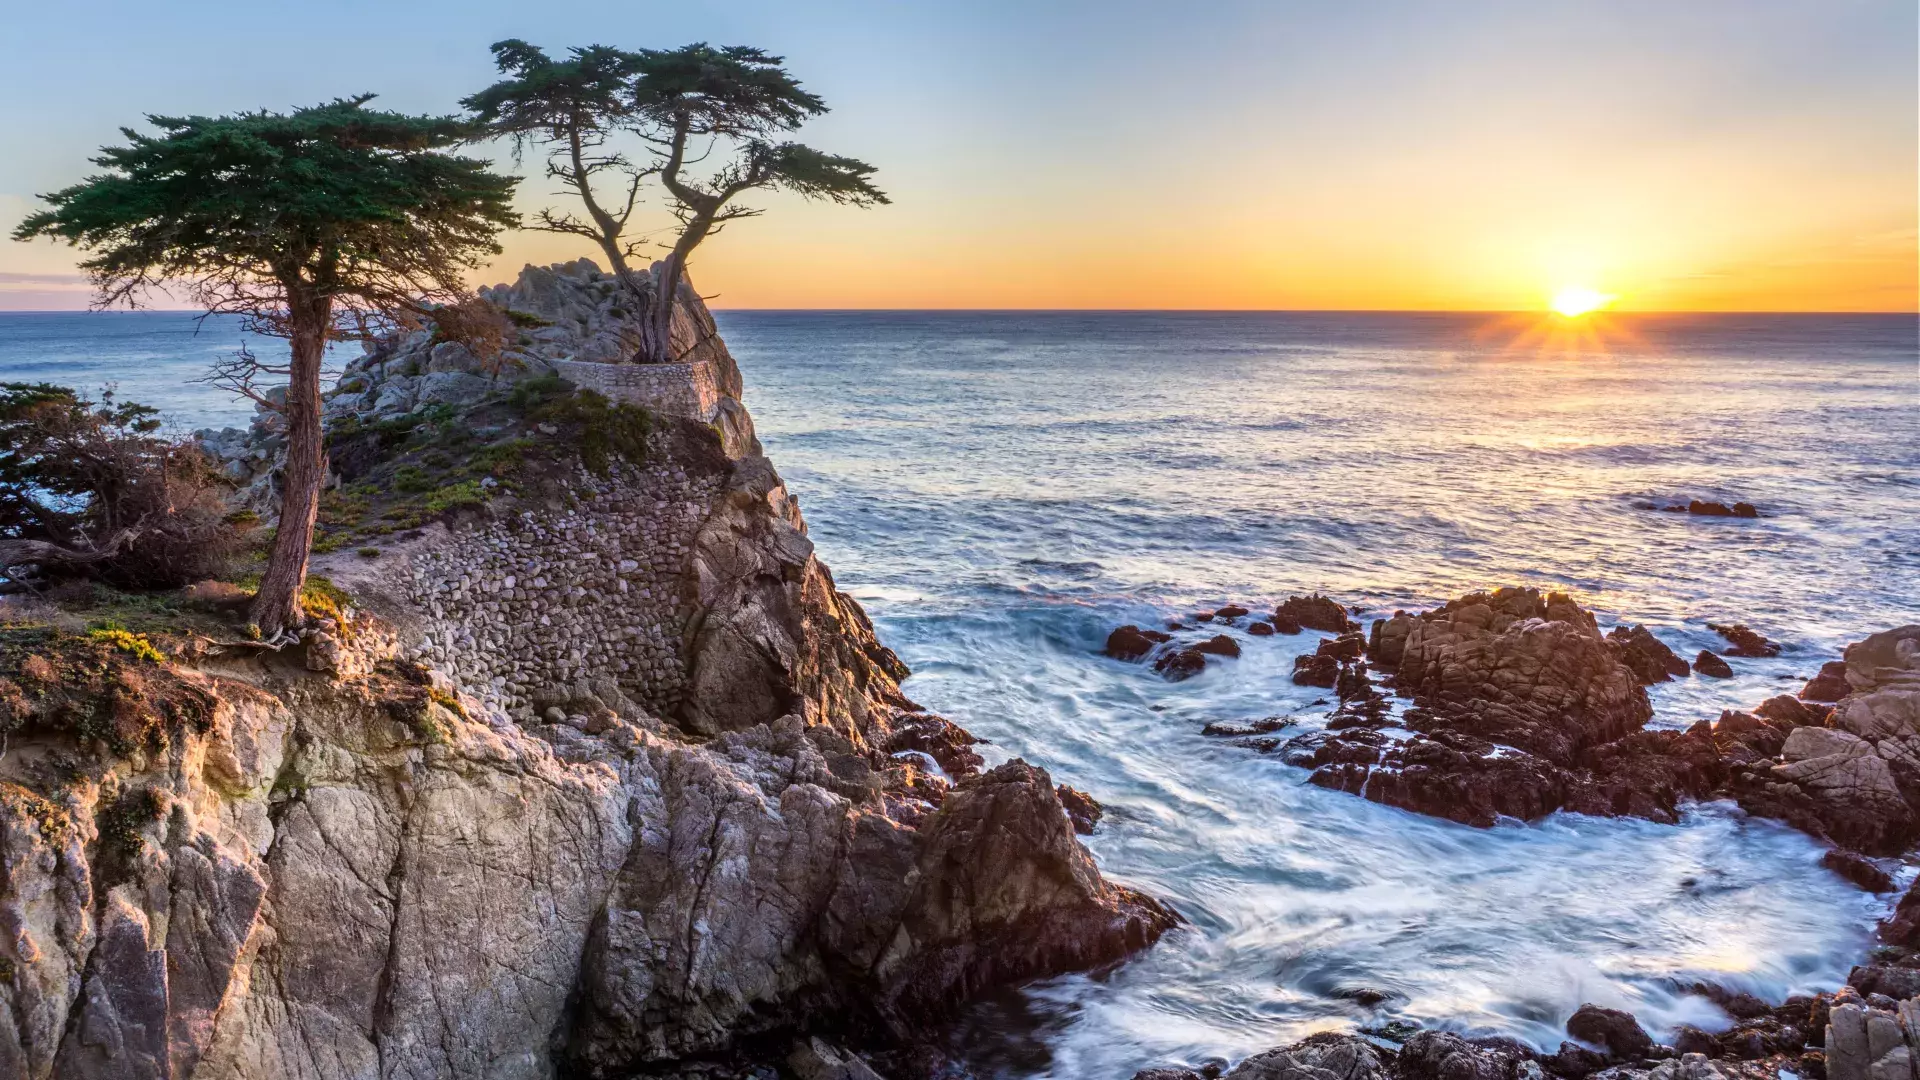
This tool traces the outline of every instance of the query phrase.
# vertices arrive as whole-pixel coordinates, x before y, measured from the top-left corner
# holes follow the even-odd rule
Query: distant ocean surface
[[[1513,1035],[1551,1049],[1581,1001],[1631,1008],[1660,1035],[1677,1023],[1725,1026],[1716,1009],[1677,991],[1702,977],[1777,999],[1842,982],[1886,906],[1819,867],[1820,847],[1802,835],[1718,804],[1696,808],[1681,826],[1569,816],[1474,831],[1306,785],[1306,771],[1200,736],[1205,722],[1297,713],[1312,730],[1319,691],[1290,684],[1291,661],[1315,636],[1244,639],[1245,655],[1180,685],[1098,655],[1108,629],[1238,600],[1252,607],[1317,590],[1380,614],[1507,583],[1566,589],[1609,621],[1645,622],[1682,655],[1721,644],[1706,622],[1742,620],[1786,645],[1779,659],[1738,662],[1734,680],[1688,679],[1651,688],[1659,725],[1680,727],[1794,688],[1852,639],[1920,618],[1920,338],[1913,316],[1619,316],[1577,341],[1549,336],[1538,319],[1435,314],[721,312],[719,322],[746,375],[747,403],[825,558],[914,670],[909,695],[1104,802],[1109,816],[1089,842],[1107,873],[1169,900],[1192,924],[1118,969],[1049,981],[980,1005],[950,1035],[983,1075],[1115,1078],[1147,1065],[1241,1056],[1329,1027],[1407,1020]],[[163,407],[182,429],[244,423],[251,411],[191,380],[242,340],[236,328],[163,313],[0,316],[0,377],[99,386]],[[1708,519],[1635,507],[1694,498],[1757,503],[1761,520]],[[1390,995],[1375,1008],[1336,995],[1363,987]]]

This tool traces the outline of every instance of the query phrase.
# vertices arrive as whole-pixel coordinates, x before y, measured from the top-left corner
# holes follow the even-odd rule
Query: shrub
[[[229,515],[225,497],[229,487],[213,460],[192,445],[160,436],[156,411],[140,404],[114,402],[110,391],[93,402],[66,388],[46,384],[0,383],[0,565],[0,576],[94,577],[130,588],[166,588],[221,574],[244,545],[255,523]]]

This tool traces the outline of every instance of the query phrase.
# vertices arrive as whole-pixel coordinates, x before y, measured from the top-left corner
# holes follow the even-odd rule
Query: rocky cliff
[[[0,652],[0,1076],[118,1078],[614,1077],[695,1067],[717,1076],[784,1056],[797,1036],[880,1049],[910,1044],[921,1023],[986,987],[1111,961],[1153,942],[1176,918],[1152,899],[1101,878],[1044,770],[1015,760],[985,772],[964,731],[916,706],[898,688],[905,670],[816,557],[796,504],[756,445],[709,419],[663,416],[652,429],[643,461],[561,468],[390,537],[377,559],[345,552],[317,562],[360,606],[318,624],[302,648],[275,653],[205,628],[152,637],[69,627],[55,611],[15,610]],[[552,285],[547,310],[588,312],[564,346],[616,337],[620,318],[590,272],[565,267],[525,275],[508,302]],[[430,337],[378,345],[333,400],[336,421],[397,405],[398,357],[440,357]],[[240,481],[270,479],[271,422],[242,438],[211,436]],[[802,1059],[859,1064],[819,1040],[801,1040]],[[712,328],[690,292],[689,326]]]

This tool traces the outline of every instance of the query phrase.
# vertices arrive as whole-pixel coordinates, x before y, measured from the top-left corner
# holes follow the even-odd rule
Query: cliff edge
[[[601,462],[556,458],[510,482],[447,481],[431,520],[388,516],[380,543],[315,560],[349,600],[297,649],[275,653],[202,626],[167,632],[83,631],[56,612],[16,606],[0,648],[0,1075],[40,1078],[498,1078],[742,1072],[786,1058],[863,1075],[819,1037],[874,1051],[911,1044],[920,1024],[987,987],[1113,961],[1154,941],[1176,917],[1150,898],[1102,879],[1045,771],[1017,760],[984,772],[970,736],[901,693],[905,669],[816,556],[797,505],[752,437],[732,362],[689,286],[686,322],[720,393],[648,413],[644,453]],[[492,295],[519,321],[568,331],[520,339],[505,373],[426,331],[370,349],[330,399],[338,491],[386,466],[354,449],[363,433],[412,432],[425,411],[492,447],[536,443],[544,414],[503,414],[491,403],[596,341],[618,362],[622,318],[603,274],[577,264],[534,271]],[[272,489],[272,422],[203,437],[242,485]],[[371,536],[375,518],[362,511],[337,528]],[[220,591],[180,601],[217,612]]]

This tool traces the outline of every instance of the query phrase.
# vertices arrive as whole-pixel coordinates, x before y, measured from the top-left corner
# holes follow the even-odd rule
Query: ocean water
[[[1020,755],[1100,799],[1108,816],[1089,843],[1106,873],[1168,900],[1188,921],[1145,955],[1105,971],[1041,982],[972,1008],[945,1037],[983,1076],[1121,1078],[1146,1065],[1240,1056],[1328,1028],[1406,1020],[1557,1045],[1565,1019],[1583,1000],[1632,1009],[1658,1034],[1727,1019],[1683,987],[1702,978],[1772,998],[1839,985],[1887,907],[1819,867],[1820,847],[1800,834],[1718,804],[1695,807],[1680,826],[1564,815],[1477,831],[1306,785],[1306,771],[1199,734],[1207,721],[1293,714],[1304,731],[1321,723],[1320,691],[1290,684],[1291,661],[1318,636],[1241,638],[1245,654],[1180,685],[1098,654],[1108,630],[1236,600],[1257,609],[1295,592],[1324,591],[1377,615],[1508,583],[1566,589],[1611,621],[1644,622],[1684,656],[1720,643],[1706,622],[1746,621],[1786,646],[1777,660],[1738,661],[1734,680],[1687,679],[1652,688],[1657,724],[1680,727],[1794,688],[1852,639],[1920,618],[1920,340],[1913,317],[1614,317],[1573,336],[1537,319],[1480,315],[722,312],[718,320],[742,366],[761,437],[803,507],[821,553],[915,672],[907,692],[986,739],[991,760]],[[249,411],[190,382],[238,331],[151,314],[0,317],[0,376],[92,384],[118,378],[121,396],[163,405],[183,428],[243,422]],[[1693,497],[1757,503],[1761,520],[1708,519],[1636,508]],[[1339,995],[1361,988],[1390,995],[1371,1008]]]

